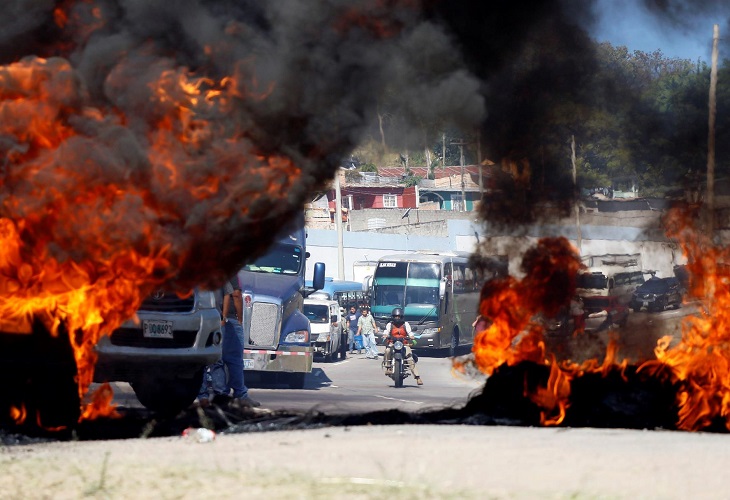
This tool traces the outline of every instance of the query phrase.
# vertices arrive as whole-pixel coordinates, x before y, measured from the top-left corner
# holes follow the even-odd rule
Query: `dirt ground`
[[[151,498],[159,499],[212,497],[219,498],[382,498],[389,494],[404,498],[485,498],[504,499],[569,498],[725,499],[729,496],[725,475],[730,468],[730,435],[685,432],[446,425],[411,425],[397,426],[324,427],[318,429],[217,435],[215,441],[200,443],[182,437],[104,441],[42,443],[0,447],[0,499]]]

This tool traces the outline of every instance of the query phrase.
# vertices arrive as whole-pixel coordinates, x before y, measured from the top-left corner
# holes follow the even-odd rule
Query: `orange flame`
[[[239,130],[224,130],[215,117],[232,111],[231,101],[241,99],[232,76],[216,82],[181,70],[160,69],[158,81],[151,85],[150,103],[160,111],[158,123],[150,125],[148,159],[153,177],[131,185],[126,179],[135,172],[119,171],[119,184],[97,182],[95,172],[102,167],[95,163],[116,152],[100,150],[98,137],[91,140],[79,132],[88,123],[116,127],[129,121],[118,109],[91,108],[82,104],[89,99],[67,60],[30,58],[0,68],[0,134],[13,138],[18,146],[8,152],[6,174],[0,180],[4,190],[0,233],[0,331],[28,334],[34,321],[39,320],[54,337],[65,331],[73,348],[78,371],[79,396],[83,398],[92,382],[97,340],[134,315],[143,297],[155,288],[171,280],[187,254],[170,250],[180,234],[160,234],[160,219],[180,220],[180,207],[192,211],[199,201],[212,200],[213,216],[229,216],[232,208],[246,214],[259,198],[283,199],[301,173],[299,168],[287,157],[260,154]],[[109,387],[105,387],[82,412],[82,419],[113,414]],[[124,63],[110,77],[110,85],[125,85]],[[234,179],[233,172],[255,172],[256,178]],[[239,203],[221,186],[234,183]],[[230,165],[236,168],[216,169],[199,165]]]
[[[525,396],[541,408],[541,421],[543,425],[560,425],[565,418],[571,392],[571,383],[573,379],[588,373],[601,373],[605,376],[611,369],[625,370],[628,360],[617,363],[618,342],[611,338],[603,363],[591,358],[578,364],[569,360],[558,363],[554,354],[546,351],[544,318],[553,318],[561,306],[568,303],[575,290],[575,278],[581,266],[577,251],[565,238],[546,238],[539,241],[537,246],[526,253],[523,264],[526,276],[522,281],[511,278],[487,283],[482,291],[480,314],[491,321],[489,326],[477,333],[474,344],[474,363],[484,374],[491,375],[502,364],[512,366],[525,361],[548,366],[550,371],[545,387],[537,387],[532,393],[525,388]]]
[[[701,232],[694,229],[697,218],[691,211],[674,209],[668,213],[665,222],[668,237],[678,241],[688,259],[691,279],[690,292],[696,297],[703,297],[703,307],[697,315],[690,315],[683,320],[681,341],[672,347],[672,336],[660,338],[655,349],[656,360],[644,362],[638,370],[658,378],[670,377],[680,384],[677,399],[679,410],[678,429],[701,430],[714,424],[719,419],[730,431],[730,311],[730,275],[727,264],[730,260],[730,249],[718,248]],[[555,276],[551,266],[558,266],[569,274],[577,271],[576,256],[565,250],[567,242],[542,240],[522,264],[528,275],[522,282],[511,278],[484,286],[479,313],[491,321],[488,327],[477,333],[474,346],[474,363],[483,373],[491,374],[502,364],[512,365],[526,360],[551,367],[547,385],[525,395],[542,409],[541,422],[545,425],[558,425],[564,420],[569,401],[572,380],[589,373],[600,373],[604,376],[617,369],[625,381],[628,360],[617,361],[618,343],[613,337],[609,343],[604,360],[589,359],[579,364],[569,361],[557,362],[553,353],[545,353],[542,323],[533,321],[535,315],[544,314],[550,318],[548,305],[556,299],[546,295],[561,289],[553,287],[537,287],[533,275]],[[566,303],[574,288],[569,287],[559,299]]]
[[[21,404],[20,408],[11,405],[10,412],[10,417],[15,421],[16,425],[22,425],[25,421],[27,417],[27,413],[25,405]]]
[[[526,253],[523,267],[531,270],[521,282],[512,277],[487,283],[482,291],[480,315],[491,320],[491,324],[484,330],[477,333],[474,345],[475,362],[481,371],[489,375],[501,364],[513,365],[522,361],[545,363],[545,346],[543,338],[544,327],[535,315],[542,314],[553,318],[561,306],[567,302],[575,288],[575,280],[580,264],[577,252],[565,238],[546,238],[539,241],[537,246]]]
[[[708,427],[718,418],[723,421],[726,428],[730,430],[730,311],[730,289],[725,266],[730,260],[730,250],[716,247],[703,232],[694,229],[695,214],[688,211],[673,210],[668,214],[666,222],[668,235],[679,241],[687,257],[690,270],[692,293],[703,299],[703,307],[697,316],[687,316],[682,326],[682,341],[670,348],[671,337],[660,339],[655,350],[656,359],[645,363],[639,368],[650,373],[658,373],[667,366],[681,386],[678,396],[679,412],[678,428],[686,430],[698,430]]]

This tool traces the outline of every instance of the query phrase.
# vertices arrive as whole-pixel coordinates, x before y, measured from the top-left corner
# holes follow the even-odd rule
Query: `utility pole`
[[[338,271],[337,275],[339,280],[344,280],[344,254],[343,239],[342,216],[341,191],[340,182],[340,170],[338,167],[335,177],[335,193],[336,199],[335,216],[338,245]]]
[[[478,172],[478,176],[480,195],[480,202],[483,197],[483,177],[482,170],[483,164],[482,166],[481,143],[481,134],[480,128],[477,128],[477,164],[479,169]]]
[[[572,173],[574,190],[575,200],[574,208],[575,212],[575,217],[577,241],[577,247],[579,255],[582,253],[582,236],[580,222],[580,210],[579,206],[580,194],[577,183],[577,173],[576,154],[575,139],[573,134],[571,137],[571,151]]]
[[[465,185],[464,174],[464,158],[463,149],[464,145],[469,144],[462,139],[458,140],[460,141],[455,141],[450,144],[454,145],[458,145],[460,149],[460,159],[461,181],[461,197],[462,201],[461,208],[461,212],[466,211]]]
[[[446,149],[445,132],[443,132],[442,135],[442,171],[446,170],[445,169],[446,157]]]
[[[709,97],[708,140],[707,171],[706,204],[706,233],[709,239],[710,246],[714,240],[714,212],[715,208],[714,203],[714,180],[715,158],[715,132],[716,110],[717,64],[718,59],[719,25],[715,24],[713,28],[713,41],[711,75]],[[712,306],[715,291],[714,287],[715,263],[712,259],[707,259],[705,273],[705,296],[708,301],[708,307]]]

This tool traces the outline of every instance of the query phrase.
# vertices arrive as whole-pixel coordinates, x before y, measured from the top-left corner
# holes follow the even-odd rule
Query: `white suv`
[[[148,409],[165,412],[176,412],[189,406],[194,400],[201,386],[203,369],[221,357],[221,342],[220,315],[216,305],[216,292],[197,290],[190,297],[181,298],[176,294],[160,290],[145,299],[137,314],[139,321],[128,320],[110,335],[103,336],[95,346],[98,357],[94,377],[94,382],[121,381],[130,383],[139,401]]]

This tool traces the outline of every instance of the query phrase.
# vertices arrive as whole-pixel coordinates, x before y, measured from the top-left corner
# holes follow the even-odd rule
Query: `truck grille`
[[[280,334],[279,317],[280,306],[278,304],[255,302],[252,308],[249,336],[249,343],[251,346],[268,347],[276,347],[278,344],[278,338]]]
[[[162,296],[154,295],[148,296],[143,302],[139,310],[161,312],[189,312],[193,311],[195,304],[195,295],[193,294],[186,298],[180,298],[177,294],[165,292]]]
[[[148,338],[143,337],[142,330],[137,328],[119,328],[113,332],[110,338],[112,345],[130,347],[159,348],[188,348],[192,347],[196,339],[197,331],[174,330],[172,339]]]

